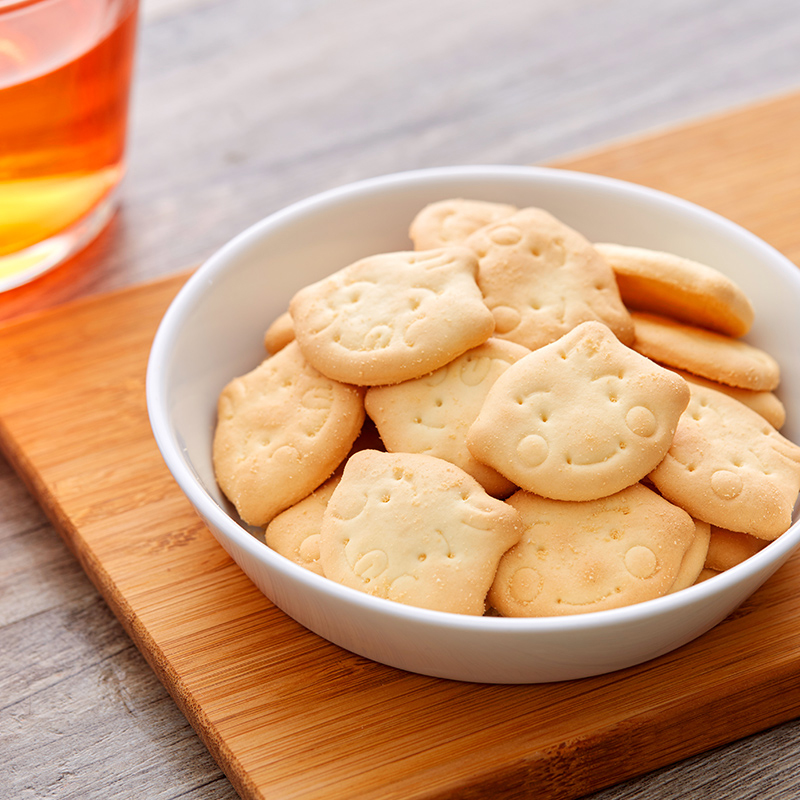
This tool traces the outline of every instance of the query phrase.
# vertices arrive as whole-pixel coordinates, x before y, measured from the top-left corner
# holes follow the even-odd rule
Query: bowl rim
[[[774,565],[775,570],[800,540],[800,520],[795,521],[787,531],[744,562],[705,581],[664,596],[619,608],[547,617],[503,617],[466,615],[417,607],[369,595],[317,575],[273,551],[229,515],[204,489],[184,460],[180,444],[172,434],[168,421],[165,364],[182,324],[201,295],[215,279],[252,244],[275,229],[318,208],[369,193],[440,179],[497,179],[510,178],[563,182],[637,194],[654,202],[665,203],[677,211],[703,217],[749,245],[797,284],[800,294],[800,270],[780,252],[748,230],[713,211],[660,190],[609,177],[552,167],[497,165],[469,165],[418,169],[368,178],[326,190],[287,205],[249,226],[224,244],[192,274],[173,299],[162,318],[152,344],[146,371],[146,405],[154,438],[169,471],[198,513],[237,547],[306,590],[316,592],[371,614],[384,614],[408,623],[490,634],[517,633],[522,634],[593,631],[646,620],[671,613],[727,592],[733,585]]]

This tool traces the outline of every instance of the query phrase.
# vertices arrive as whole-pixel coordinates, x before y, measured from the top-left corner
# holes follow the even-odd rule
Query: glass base
[[[84,248],[98,235],[111,219],[117,204],[117,191],[112,191],[83,218],[55,236],[17,252],[0,257],[0,293],[19,286],[31,281],[61,264]]]

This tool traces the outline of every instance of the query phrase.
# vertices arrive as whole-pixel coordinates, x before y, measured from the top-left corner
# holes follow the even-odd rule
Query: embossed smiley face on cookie
[[[577,503],[550,500],[522,491],[514,495],[508,502],[519,511],[525,527],[521,540],[503,556],[489,595],[490,602],[505,616],[551,616],[604,610],[652,599],[669,591],[680,575],[682,560],[696,537],[695,524],[689,514],[640,484],[636,484],[610,497]]]
[[[507,369],[494,384],[468,434],[468,445],[472,453],[522,488],[545,497],[563,500],[587,500],[608,496],[640,480],[660,462],[670,446],[679,418],[689,401],[690,392],[685,380],[622,345],[604,324],[588,321],[553,343],[530,353]]]

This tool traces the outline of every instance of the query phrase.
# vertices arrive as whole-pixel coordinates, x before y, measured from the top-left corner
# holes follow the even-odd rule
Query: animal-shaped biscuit
[[[649,476],[660,493],[695,516],[721,528],[748,533],[772,541],[791,526],[792,511],[800,489],[800,447],[782,436],[757,413],[723,393],[690,383],[691,399],[680,421],[667,455]]]
[[[491,338],[487,341],[426,376],[391,386],[369,388],[365,396],[365,405],[368,414],[375,422],[386,448],[391,452],[405,452],[422,453],[444,459],[459,466],[479,481],[490,495],[507,496],[517,487],[494,469],[474,459],[466,444],[467,431],[475,419],[492,384],[509,366],[530,352],[527,348],[512,342]]]
[[[673,372],[660,367],[619,342],[602,322],[586,322],[555,342],[532,352],[508,368],[494,383],[477,418],[468,432],[467,445],[475,457],[491,466],[520,487],[543,496],[563,500],[588,500],[610,495],[644,478],[660,461],[669,448],[677,423],[690,398],[687,383]]]
[[[626,345],[633,341],[633,326],[628,312],[622,303],[612,269],[584,237],[545,211],[535,208],[525,208],[508,217],[486,226],[472,234],[465,243],[478,254],[480,264],[478,282],[487,304],[495,318],[495,335],[535,349],[557,339],[585,320],[603,321]]]
[[[331,496],[342,475],[336,474],[308,496],[276,516],[270,521],[265,530],[265,543],[274,550],[295,563],[319,575],[323,575],[320,559],[320,533],[324,511]]]
[[[332,493],[340,480],[345,460],[329,480],[309,495],[273,518],[268,524],[265,530],[265,543],[274,550],[297,564],[318,574],[323,575],[320,560],[320,534],[323,514]],[[350,455],[365,449],[385,450],[373,422],[366,418],[362,430],[351,448]]]
[[[655,598],[666,594],[676,581],[683,558],[695,535],[695,524],[687,513],[640,484],[636,484],[612,496],[586,502],[567,502],[548,499],[523,491],[516,492],[506,502],[518,510],[525,526],[520,542],[503,555],[488,598],[490,604],[504,616],[550,616],[576,614],[615,608]]]
[[[754,410],[767,420],[772,426],[778,430],[784,425],[786,418],[786,410],[778,396],[772,392],[746,389],[730,386],[698,376],[686,371],[675,368],[671,368],[689,382],[710,388],[724,393]]]
[[[616,244],[599,243],[594,245],[614,270],[622,301],[630,308],[653,313],[736,337],[746,334],[753,323],[754,310],[748,297],[736,283],[714,268],[673,254]]]
[[[230,382],[221,392],[218,402],[218,418],[213,443],[213,461],[216,478],[221,488],[246,523],[262,528],[277,514],[302,499],[328,479],[347,454],[360,431],[364,420],[363,390],[327,378],[306,362],[296,343],[291,343],[251,372]]]
[[[636,337],[633,346],[637,351],[659,363],[685,370],[701,377],[735,387],[758,391],[771,391],[778,386],[780,379],[779,364],[767,353],[741,340],[651,314],[633,312]]]
[[[387,253],[365,258],[298,292],[289,304],[296,339],[308,361],[322,373],[342,382],[360,385],[378,385],[395,383],[423,375],[440,367],[490,337],[494,327],[493,317],[485,305],[476,283],[477,261],[472,251],[463,246],[418,252]]]
[[[323,517],[321,540],[321,561],[325,577],[366,593],[418,607],[481,616],[485,609],[485,599],[502,554],[519,540],[522,528],[517,512],[500,500],[490,497],[472,477],[445,460],[418,454],[394,454],[367,450],[354,454],[346,463],[341,481],[329,501]]]
[[[473,232],[490,223],[511,215],[517,210],[515,206],[507,204],[467,199],[455,198],[432,203],[423,208],[415,217],[410,225],[409,234],[416,250],[433,249],[450,245],[463,243]]]

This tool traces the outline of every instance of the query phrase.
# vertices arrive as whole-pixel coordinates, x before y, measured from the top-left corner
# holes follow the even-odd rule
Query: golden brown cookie
[[[778,431],[786,421],[786,412],[783,403],[773,392],[744,389],[730,386],[698,376],[684,370],[674,368],[674,371],[688,381],[703,386],[720,391],[741,402],[758,413]]]
[[[741,288],[727,276],[712,267],[669,253],[615,244],[597,243],[595,247],[611,266],[616,276],[622,300],[629,308],[653,313],[735,337],[742,336],[749,331],[754,319],[754,311],[749,299]]]
[[[319,575],[323,575],[320,559],[320,534],[323,515],[328,502],[334,490],[341,478],[341,474],[336,474],[308,496],[276,516],[267,525],[265,531],[265,543],[274,550],[295,563]]]
[[[582,322],[595,319],[604,323],[627,345],[633,341],[632,321],[620,298],[613,272],[606,262],[583,236],[540,208],[525,208],[511,216],[481,228],[469,237],[465,243],[478,255],[480,263],[478,282],[487,304],[495,318],[495,335],[521,344],[534,350],[557,339]]]
[[[766,547],[768,542],[745,533],[726,530],[715,526],[711,526],[710,542],[704,567],[718,572],[725,571],[741,563]]]
[[[320,560],[320,534],[323,514],[332,493],[340,480],[345,461],[337,469],[331,478],[308,496],[276,516],[269,522],[265,530],[265,541],[272,549],[301,566],[323,576]],[[358,437],[351,448],[350,455],[365,449],[385,450],[373,422],[367,418]]]
[[[769,354],[743,341],[699,328],[682,324],[659,316],[636,312],[632,314],[634,320],[636,336],[633,346],[637,351],[659,363],[685,370],[699,376],[731,386],[757,391],[771,391],[778,386],[780,379],[780,367]]]
[[[704,568],[700,574],[695,582],[695,584],[701,583],[709,579],[714,577],[720,573],[708,568]]]
[[[694,520],[695,526],[695,535],[685,554],[680,566],[675,582],[669,591],[671,593],[681,590],[695,584],[705,566],[711,538],[711,525],[700,520]]]

